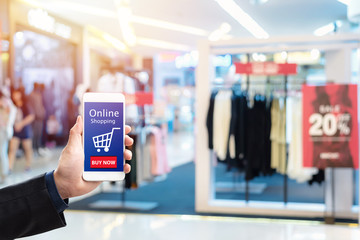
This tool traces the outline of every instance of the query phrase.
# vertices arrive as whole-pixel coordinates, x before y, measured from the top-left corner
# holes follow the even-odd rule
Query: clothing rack
[[[288,177],[286,173],[284,175],[283,182],[284,180],[283,191],[283,200],[284,204],[287,204],[288,202]],[[288,89],[288,75],[286,75],[285,74],[283,83],[284,85],[284,96],[285,106],[286,108],[286,104]],[[249,200],[249,180],[246,180],[246,184],[245,201],[248,202]],[[277,85],[280,83],[271,83],[269,77],[267,77],[266,82],[259,82],[255,84],[275,85]],[[285,169],[287,169],[288,155],[288,145],[286,139],[286,134],[285,134],[286,154],[286,165]],[[250,86],[250,76],[248,75],[246,75],[246,91],[248,91]],[[286,120],[285,122],[285,130],[286,128]],[[247,54],[248,58],[249,60],[249,54]],[[302,82],[301,85],[303,84]]]
[[[270,82],[270,77],[267,77],[266,82],[258,81],[250,82],[250,76],[246,75],[244,82],[235,82],[231,83],[232,88],[235,84],[239,84],[246,83],[245,93],[250,91],[250,85],[263,85],[267,86],[271,85],[275,86],[284,85],[281,91],[283,91],[283,96],[286,108],[286,102],[288,97],[289,89],[288,85],[289,83],[288,75],[284,75],[283,81]],[[283,176],[283,201],[285,205],[288,203],[288,176],[286,172]],[[245,182],[245,201],[248,203],[250,199],[250,192],[251,188],[250,184],[250,180],[246,179]],[[215,87],[221,89],[229,89],[230,87],[228,83],[224,83],[222,84],[214,84]],[[285,169],[287,169],[288,159],[288,145],[286,140],[286,134],[285,133],[286,155]],[[233,172],[233,189],[236,189],[236,182],[238,178],[237,172]],[[303,80],[303,81],[292,82],[291,85],[298,87],[303,85],[307,81]],[[249,60],[250,58],[249,53],[247,55]],[[286,128],[286,120],[285,122],[285,130]]]
[[[331,187],[330,186],[331,194],[331,210],[330,215],[326,215],[326,211],[324,214],[325,223],[330,224],[334,224],[336,215],[335,214],[335,177],[334,168],[330,168],[329,173],[331,181],[330,183]],[[288,75],[284,75],[283,83],[277,82],[279,83],[272,82],[267,78],[266,82],[252,82],[251,85],[275,85],[284,84],[283,90],[284,96],[285,106],[287,99],[289,95],[289,89],[288,84],[289,82]],[[286,172],[283,176],[283,202],[286,206],[288,203],[288,188],[289,178]],[[249,193],[250,191],[249,180],[246,180],[245,197],[245,201],[248,202],[249,200]],[[246,91],[249,91],[250,85],[250,78],[247,74],[246,79]],[[286,148],[286,170],[288,163],[288,144],[285,138]],[[306,81],[302,81],[304,82],[290,83],[294,86],[300,86],[306,83]],[[236,177],[234,174],[233,181],[236,181]],[[285,130],[286,128],[286,120],[285,122]]]
[[[118,199],[106,200],[99,200],[89,204],[89,207],[95,208],[108,209],[129,210],[132,211],[149,211],[154,209],[160,205],[156,202],[134,201],[130,201],[126,200],[126,183],[125,178],[120,185],[120,198]],[[141,131],[141,125],[140,125],[142,121],[139,121],[139,125],[137,125],[133,123],[132,129],[133,129],[132,134],[137,136],[137,139],[139,139],[138,143],[140,148],[140,157],[143,156],[143,147],[142,142],[140,137]],[[103,189],[101,187],[101,193],[104,193]],[[142,120],[142,118],[138,119]]]

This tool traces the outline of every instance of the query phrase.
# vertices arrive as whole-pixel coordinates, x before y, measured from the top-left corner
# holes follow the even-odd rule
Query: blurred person
[[[31,124],[34,120],[35,116],[32,109],[30,104],[26,101],[26,97],[23,88],[18,89],[14,89],[11,94],[12,100],[15,105],[17,109],[15,121],[14,126],[14,133],[12,139],[10,140],[9,151],[9,168],[11,172],[13,170],[16,153],[19,147],[20,141],[25,152],[26,166],[25,170],[30,171],[33,156],[32,141],[32,131]]]
[[[16,108],[13,104],[8,93],[7,89],[1,89],[0,94],[0,183],[5,181],[6,177],[8,174],[9,170],[8,147],[8,143],[11,138],[13,134],[13,127],[15,119],[16,113]]]
[[[48,135],[47,139],[49,146],[54,147],[56,146],[56,135],[59,133],[60,129],[60,124],[55,115],[50,115],[46,123],[46,127],[47,137]]]
[[[45,108],[43,102],[42,89],[41,84],[35,82],[33,86],[33,91],[29,94],[28,99],[34,112],[35,119],[32,123],[33,133],[33,146],[36,154],[40,156],[44,156],[44,152],[42,148],[42,138],[43,128],[45,117]]]
[[[67,145],[62,152],[56,170],[52,171],[19,184],[0,189],[0,239],[3,240],[29,236],[66,226],[64,211],[68,206],[69,198],[83,195],[93,190],[100,185],[101,182],[90,182],[84,181],[82,177],[84,165],[84,151],[82,141],[83,123],[80,115],[70,132]],[[132,154],[130,150],[124,150],[124,160],[131,160]],[[133,140],[127,135],[125,137],[125,146],[132,146]],[[125,164],[124,169],[124,173],[129,173],[131,169],[130,164]],[[128,134],[131,130],[130,126],[125,126],[125,134]]]
[[[55,81],[53,78],[50,83],[51,84],[45,85],[44,86],[44,90],[42,95],[43,97],[43,101],[45,109],[45,118],[44,122],[45,126],[43,129],[42,146],[45,146],[45,150],[48,146],[48,140],[49,142],[48,136],[49,138],[48,133],[46,128],[47,122],[48,121],[50,116],[54,115],[54,117],[56,112],[55,103],[54,89],[55,87]],[[53,145],[52,144],[51,142],[49,146]]]
[[[46,115],[47,117],[51,115],[54,115],[56,111],[54,103],[55,101],[54,91],[55,87],[55,81],[56,80],[52,79],[50,84],[49,85],[44,87],[43,96],[43,101],[45,109]]]

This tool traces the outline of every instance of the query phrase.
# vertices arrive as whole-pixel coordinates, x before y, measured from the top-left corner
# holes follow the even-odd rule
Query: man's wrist
[[[63,185],[58,172],[56,169],[53,173],[54,179],[55,184],[57,188],[57,190],[59,194],[62,199],[66,199],[70,198],[70,197],[67,190],[66,189]]]
[[[54,171],[46,173],[45,178],[47,189],[49,193],[51,199],[58,213],[60,213],[64,211],[68,207],[67,202],[68,204],[68,199],[63,198],[60,194],[56,185],[54,175]]]

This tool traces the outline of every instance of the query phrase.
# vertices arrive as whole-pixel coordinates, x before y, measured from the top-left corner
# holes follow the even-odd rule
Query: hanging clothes
[[[237,167],[239,170],[244,169],[244,164],[246,153],[247,126],[248,103],[246,95],[239,93],[234,92],[232,97],[231,110],[230,136],[229,141],[229,151],[228,170],[232,169],[233,167]]]
[[[136,127],[134,127],[134,128],[137,133],[137,137],[138,147],[135,148],[137,160],[136,167],[136,173],[137,171],[136,177],[136,181],[138,184],[139,186],[144,180],[144,150],[143,152],[144,146],[144,141],[143,136],[141,133],[141,131],[136,131]]]
[[[210,104],[207,117],[207,123],[209,138],[209,148],[213,147],[214,152],[220,161],[226,164],[228,171],[235,169],[246,172],[246,179],[250,180],[259,175],[270,175],[275,172],[271,167],[271,143],[270,138],[271,120],[270,107],[265,96],[256,95],[253,102],[253,107],[249,109],[249,100],[246,93],[240,91],[234,87],[233,90],[221,90],[211,94]]]
[[[215,98],[214,106],[213,129],[213,148],[218,158],[222,161],[226,160],[228,149],[228,144],[230,127],[231,115],[231,100],[232,92],[229,90],[220,90]]]
[[[267,156],[268,148],[267,144],[270,143],[265,139],[269,138],[268,133],[266,129],[268,119],[266,107],[266,99],[264,96],[256,95],[254,98],[254,102],[253,107],[249,109],[248,115],[247,126],[247,143],[246,170],[246,180],[250,180],[260,175],[265,168],[264,166],[266,161]]]
[[[245,172],[245,180],[251,180],[258,176],[267,176],[272,175],[275,171],[281,174],[288,174],[289,178],[293,179],[300,183],[308,181],[321,183],[324,179],[324,174],[316,168],[303,168],[302,163],[302,102],[300,98],[287,97],[286,99],[280,98],[267,98],[259,94],[255,95],[253,99],[248,98],[247,93],[228,89],[224,90],[214,91],[211,95],[206,123],[209,137],[208,142],[209,148],[213,150],[220,162],[226,164],[228,171],[235,169]],[[290,112],[287,115],[287,108]],[[289,142],[289,148],[286,147]],[[250,99],[252,107],[250,107]]]
[[[151,126],[153,125],[144,127],[141,131],[137,133],[129,134],[129,136],[133,138],[134,142],[132,146],[126,148],[132,152],[132,160],[126,163],[130,164],[132,171],[128,174],[126,174],[125,181],[125,187],[129,189],[132,188],[132,189],[137,188],[144,182],[150,182],[154,181],[155,177],[169,173],[171,169],[168,164],[166,149],[166,134],[165,130],[157,126]]]
[[[219,93],[216,91],[214,91],[211,93],[209,107],[207,115],[206,123],[208,134],[208,145],[209,149],[213,149],[213,126],[214,110],[215,98],[217,93]]]
[[[278,173],[285,174],[286,172],[286,102],[284,99],[281,103],[279,99],[274,99],[272,103],[271,110],[271,131],[270,135],[271,143],[271,167],[275,169]]]
[[[325,180],[325,170],[321,169],[319,169],[318,173],[312,176],[311,180],[308,181],[308,184],[311,185],[314,183],[318,183],[320,186]]]
[[[264,128],[265,130],[264,134],[265,148],[265,158],[262,165],[261,171],[264,176],[271,176],[275,171],[271,166],[271,141],[270,137],[271,133],[271,108],[273,99],[270,96],[269,100],[265,100],[266,104],[265,113],[265,124]]]
[[[169,173],[171,169],[168,164],[168,162],[166,150],[166,142],[165,138],[166,138],[164,131],[161,128],[157,127],[152,127],[151,130],[153,137],[150,142],[151,146],[150,150],[151,160],[151,174],[157,176]]]
[[[144,130],[144,135],[145,139],[143,147],[143,180],[146,181],[151,181],[153,180],[153,176],[151,173],[151,150],[150,152],[151,147],[150,144],[153,137],[151,134],[147,134]]]
[[[303,168],[303,154],[302,131],[302,100],[299,98],[288,98],[288,109],[291,109],[290,119],[287,120],[291,123],[291,133],[289,147],[289,153],[287,171],[288,177],[295,180],[299,183],[303,183],[308,181],[312,179],[313,175],[318,173],[318,168]]]

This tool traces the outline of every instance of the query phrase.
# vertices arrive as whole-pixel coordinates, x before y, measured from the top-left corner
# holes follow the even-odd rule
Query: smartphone
[[[83,178],[87,181],[116,181],[123,180],[125,176],[124,169],[124,163],[125,161],[123,156],[125,147],[124,143],[125,139],[125,132],[124,128],[125,116],[124,108],[125,100],[124,95],[117,93],[85,93],[83,97],[83,119],[84,123],[83,138],[84,151],[85,155]]]

